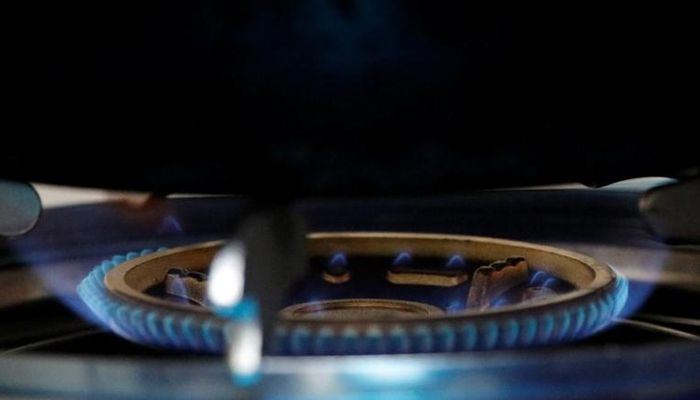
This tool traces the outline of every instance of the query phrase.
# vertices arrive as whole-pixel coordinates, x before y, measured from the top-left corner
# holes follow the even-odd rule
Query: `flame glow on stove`
[[[175,216],[169,215],[163,218],[158,229],[158,234],[181,234],[185,232],[179,220]]]
[[[239,303],[243,296],[245,279],[245,249],[241,242],[231,242],[217,254],[212,263],[210,269],[207,291],[207,298],[212,305],[217,308],[227,308],[232,307]]]
[[[424,368],[419,364],[408,362],[396,362],[392,360],[383,358],[363,363],[362,374],[363,378],[384,383],[393,383],[398,384],[409,383],[413,383],[419,380],[426,378],[426,373]]]
[[[228,330],[228,365],[231,372],[234,383],[244,386],[248,386],[257,382],[260,376],[260,369],[262,357],[262,347],[263,341],[261,328],[259,324],[254,318],[243,322],[233,323]]]

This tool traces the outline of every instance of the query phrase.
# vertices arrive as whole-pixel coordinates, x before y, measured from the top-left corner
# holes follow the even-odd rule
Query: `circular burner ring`
[[[287,320],[311,320],[315,319],[332,320],[365,320],[370,319],[374,320],[408,318],[420,316],[439,315],[445,314],[442,310],[432,305],[410,301],[378,299],[354,299],[327,300],[297,304],[282,309],[279,314],[279,318]]]
[[[328,318],[300,318],[283,310],[269,348],[273,353],[290,354],[339,354],[462,351],[525,347],[575,340],[603,329],[624,305],[627,291],[626,280],[607,265],[582,255],[555,248],[505,240],[453,235],[382,233],[321,233],[308,235],[308,248],[310,256],[329,256],[339,251],[353,255],[391,255],[401,248],[418,255],[434,256],[459,253],[476,260],[497,260],[513,254],[522,255],[539,269],[574,285],[574,291],[526,305],[518,304],[484,310],[467,310],[463,312],[404,315],[380,319],[359,315],[351,320]],[[99,266],[80,284],[79,293],[94,312],[118,334],[141,343],[201,351],[220,352],[225,346],[222,332],[228,321],[214,316],[204,308],[189,304],[172,303],[144,293],[147,288],[158,283],[173,265],[193,271],[204,271],[222,242],[212,242],[148,254],[130,259],[116,258]]]

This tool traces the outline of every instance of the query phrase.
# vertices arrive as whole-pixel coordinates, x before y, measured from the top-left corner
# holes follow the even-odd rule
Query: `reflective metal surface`
[[[700,347],[693,345],[667,345],[638,348],[611,347],[592,352],[586,349],[548,352],[530,351],[511,353],[459,355],[427,355],[284,358],[266,358],[262,365],[263,376],[259,386],[252,388],[237,388],[231,384],[225,363],[219,359],[193,361],[115,360],[30,356],[0,357],[0,362],[14,364],[12,369],[0,369],[0,387],[7,394],[31,396],[53,396],[65,398],[176,399],[190,399],[204,396],[213,399],[250,398],[275,399],[304,399],[337,398],[352,400],[367,399],[409,399],[432,398],[438,393],[441,399],[513,400],[517,399],[560,399],[564,392],[569,398],[582,399],[606,398],[645,399],[664,397],[680,400],[693,399],[700,391],[697,375],[700,370]]]
[[[28,183],[0,180],[0,236],[7,236],[9,237],[21,235],[32,229],[38,221],[42,208],[40,198],[32,186]]]

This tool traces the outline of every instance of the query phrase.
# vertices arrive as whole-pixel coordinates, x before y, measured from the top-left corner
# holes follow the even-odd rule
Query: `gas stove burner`
[[[277,324],[266,347],[267,353],[282,355],[381,354],[467,351],[531,347],[573,341],[593,334],[605,328],[620,312],[627,298],[627,280],[605,264],[585,256],[556,248],[506,240],[456,235],[351,232],[347,233],[317,233],[307,236],[308,275],[291,287],[287,306],[279,312]],[[145,251],[105,261],[91,272],[79,286],[79,294],[98,318],[118,334],[132,341],[149,345],[215,353],[224,351],[227,325],[256,314],[257,303],[247,297],[232,311],[231,320],[215,316],[205,299],[208,266],[224,242],[210,242],[155,252]]]

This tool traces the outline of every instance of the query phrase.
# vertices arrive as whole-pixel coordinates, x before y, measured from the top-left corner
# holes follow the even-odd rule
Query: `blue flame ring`
[[[319,321],[287,323],[281,321],[276,328],[269,346],[271,353],[283,355],[313,355],[452,352],[532,347],[573,341],[593,334],[605,328],[621,311],[627,299],[628,283],[623,275],[611,268],[614,278],[609,285],[582,298],[548,307],[535,307],[522,314],[498,313],[466,318],[445,318],[431,324],[424,321],[387,324],[348,325],[341,328]],[[215,353],[223,352],[226,345],[223,332],[228,324],[240,317],[255,315],[249,311],[257,308],[254,300],[245,298],[234,311],[231,320],[220,318],[210,313],[194,313],[144,305],[113,293],[104,286],[105,275],[121,263],[153,253],[150,249],[102,261],[78,286],[79,295],[101,322],[118,334],[132,341],[152,346]],[[534,274],[538,280],[544,279],[542,275]]]

